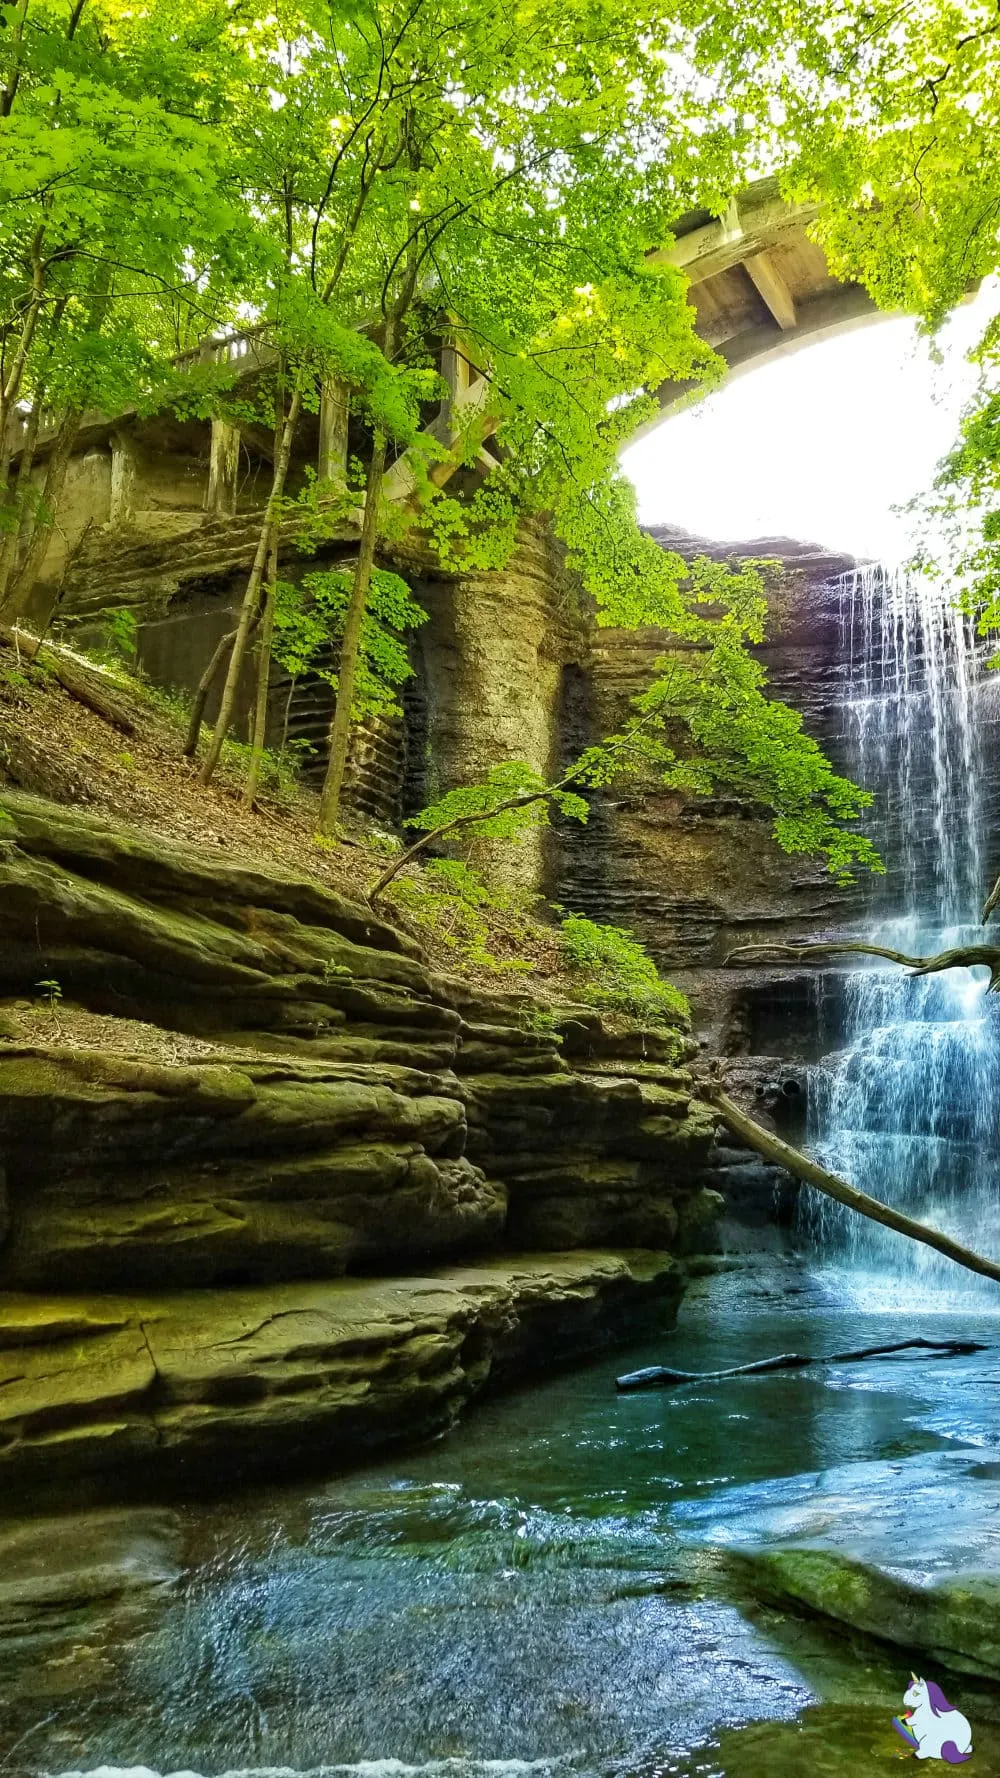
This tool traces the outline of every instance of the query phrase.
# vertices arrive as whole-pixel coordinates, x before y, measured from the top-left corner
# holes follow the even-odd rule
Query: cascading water
[[[865,933],[873,942],[911,954],[930,954],[959,944],[985,942],[978,915],[986,884],[977,662],[972,630],[944,588],[873,564],[845,577],[839,586],[843,652],[848,668],[843,707],[845,753],[851,775],[876,793],[875,838],[888,868],[883,893]],[[984,971],[957,970],[915,979],[895,966],[860,962],[838,979],[836,1050],[814,1074],[810,1099],[810,1145],[827,1166],[874,1196],[948,1232],[980,1252],[1000,1257],[1000,1169],[995,1102],[999,1043]],[[977,1288],[945,1259],[810,1193],[810,1230],[824,1252],[848,1260],[853,1283],[873,1305],[911,1295],[916,1276],[923,1296]]]

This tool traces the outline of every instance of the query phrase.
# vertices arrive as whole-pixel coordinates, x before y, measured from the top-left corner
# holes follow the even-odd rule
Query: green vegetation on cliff
[[[688,653],[657,681],[658,755],[645,758],[660,783],[707,791],[722,783],[773,809],[781,845],[827,856],[837,874],[874,859],[850,827],[866,798],[833,774],[790,714],[767,700],[762,673],[746,651],[763,633],[757,574],[663,552],[641,532],[616,460],[622,442],[653,413],[664,381],[712,382],[724,367],[696,332],[684,276],[661,258],[677,217],[696,204],[719,214],[756,153],[757,124],[692,79],[682,57],[707,20],[702,0],[675,9],[574,0],[557,9],[474,0],[458,14],[443,1],[367,0],[343,13],[297,0],[265,15],[220,10],[205,0],[150,0],[138,11],[115,0],[19,0],[0,39],[0,529],[0,618],[16,618],[30,595],[69,457],[88,409],[175,409],[247,424],[273,441],[271,482],[238,622],[205,671],[225,676],[220,713],[201,763],[206,783],[222,757],[245,656],[255,646],[263,684],[273,646],[290,646],[288,594],[280,591],[279,532],[293,513],[303,530],[361,513],[358,561],[349,576],[308,586],[295,623],[326,613],[339,643],[335,714],[319,826],[335,830],[350,727],[400,683],[399,645],[378,624],[375,548],[406,531],[447,570],[500,567],[530,514],[552,523],[601,625],[658,625]],[[346,467],[291,502],[286,481],[297,429],[334,389],[362,442]],[[237,390],[235,365],[172,363],[207,330],[226,333],[250,321],[275,370],[252,395]],[[446,433],[426,422],[445,390],[436,367],[443,346],[463,368]],[[59,432],[41,480],[31,472],[42,421]],[[264,697],[259,696],[253,746],[262,746]]]

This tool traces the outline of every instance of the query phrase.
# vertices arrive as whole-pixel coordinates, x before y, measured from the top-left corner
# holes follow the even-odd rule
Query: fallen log
[[[624,1392],[646,1388],[675,1386],[695,1382],[723,1380],[742,1376],[878,1358],[913,1349],[927,1350],[942,1358],[966,1355],[989,1349],[984,1343],[968,1340],[951,1340],[937,1341],[918,1336],[913,1339],[846,1352],[815,1356],[795,1354],[782,1354],[746,1365],[708,1372],[689,1372],[664,1366],[652,1366],[619,1376],[616,1380],[617,1389]]]
[[[713,1080],[701,1084],[700,1093],[713,1107],[727,1127],[763,1156],[821,1192],[866,1217],[933,1249],[968,1270],[1000,1283],[1000,1264],[967,1248],[942,1232],[904,1215],[854,1187],[775,1135],[767,1131],[730,1099]]]
[[[138,732],[140,713],[136,705],[130,702],[123,690],[109,675],[55,644],[42,642],[39,638],[21,630],[0,630],[0,638],[29,660],[35,660],[49,672],[76,702],[80,702],[126,736],[132,737]]]
[[[1000,992],[1000,946],[960,946],[927,956],[913,955],[872,943],[844,941],[798,945],[766,943],[738,947],[726,955],[724,962],[726,968],[738,962],[764,964],[771,962],[802,961],[860,954],[894,962],[910,970],[913,976],[924,976],[956,968],[985,967],[990,970],[989,992]]]

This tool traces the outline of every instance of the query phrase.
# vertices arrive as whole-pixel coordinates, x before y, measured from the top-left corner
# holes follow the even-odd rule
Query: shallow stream
[[[649,1348],[620,1353],[479,1406],[443,1441],[336,1479],[235,1497],[229,1504],[183,1507],[177,1515],[182,1577],[96,1614],[54,1614],[45,1633],[0,1640],[0,1772],[145,1767],[159,1773],[357,1768],[369,1778],[403,1778],[412,1769],[449,1778],[502,1778],[523,1769],[604,1778],[822,1771],[801,1745],[790,1764],[761,1729],[717,1745],[721,1733],[755,1722],[810,1721],[809,1705],[846,1714],[855,1728],[867,1710],[890,1722],[908,1673],[906,1654],[743,1598],[701,1533],[716,1515],[778,1499],[788,1479],[857,1463],[859,1512],[871,1459],[891,1464],[937,1448],[992,1450],[1000,1441],[994,1410],[1000,1374],[1000,1319],[938,1313],[912,1325],[843,1305],[793,1266],[706,1278],[685,1300],[678,1329]],[[996,1350],[947,1363],[921,1356],[617,1396],[615,1372],[661,1359],[684,1368],[718,1368],[782,1351],[829,1352],[927,1331],[938,1337],[958,1331],[998,1343]],[[846,1732],[837,1772],[859,1772]]]

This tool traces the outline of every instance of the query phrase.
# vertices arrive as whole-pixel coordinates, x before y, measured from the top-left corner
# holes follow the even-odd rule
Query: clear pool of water
[[[185,1571],[178,1585],[132,1601],[90,1626],[77,1620],[39,1639],[0,1640],[0,1773],[144,1767],[158,1773],[303,1772],[349,1768],[363,1778],[403,1778],[414,1769],[443,1778],[506,1778],[528,1770],[586,1778],[638,1778],[711,1772],[717,1737],[746,1723],[795,1720],[807,1706],[896,1699],[902,1657],[760,1606],[734,1593],[711,1549],[682,1538],[677,1506],[755,1483],[757,1494],[793,1475],[942,1448],[995,1446],[1000,1319],[953,1310],[935,1316],[933,1328],[997,1340],[997,1352],[946,1363],[923,1357],[732,1380],[665,1392],[616,1395],[615,1372],[663,1359],[686,1369],[724,1367],[782,1351],[827,1352],[927,1331],[918,1314],[889,1316],[839,1302],[827,1285],[788,1269],[724,1275],[694,1287],[674,1333],[479,1405],[448,1438],[328,1481],[293,1484],[179,1509]]]

